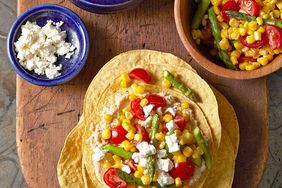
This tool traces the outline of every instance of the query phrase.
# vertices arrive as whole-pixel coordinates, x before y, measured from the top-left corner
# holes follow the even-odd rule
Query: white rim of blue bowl
[[[23,79],[29,82],[36,85],[47,86],[52,86],[61,84],[67,82],[73,78],[81,71],[85,64],[88,56],[89,50],[89,38],[87,30],[83,22],[79,16],[69,9],[65,7],[57,5],[51,4],[43,4],[34,6],[27,10],[17,17],[12,25],[8,34],[7,41],[7,49],[8,57],[13,68],[19,76],[20,75]],[[62,11],[66,15],[70,17],[80,26],[79,29],[81,32],[83,37],[83,41],[84,45],[82,46],[83,50],[82,57],[80,58],[82,63],[75,63],[81,65],[76,69],[74,68],[64,76],[60,76],[53,79],[45,79],[37,78],[28,74],[23,70],[24,68],[18,63],[18,59],[16,58],[16,54],[14,54],[14,43],[15,35],[17,31],[26,20],[26,18],[31,14],[33,14],[38,11],[44,10],[44,9],[48,10]]]

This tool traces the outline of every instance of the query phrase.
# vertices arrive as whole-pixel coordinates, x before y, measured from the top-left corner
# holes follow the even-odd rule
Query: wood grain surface
[[[59,0],[18,0],[18,14],[34,5],[45,3],[51,3],[63,5],[75,11],[84,21],[88,30],[91,42],[90,53],[86,67],[74,80],[63,85],[52,87],[43,87],[32,85],[17,76],[17,143],[18,153],[23,174],[29,187],[34,188],[54,188],[59,187],[56,175],[56,164],[66,136],[77,122],[82,110],[83,97],[90,82],[101,67],[114,56],[125,51],[135,49],[153,49],[172,53],[184,59],[196,69],[202,77],[219,90],[227,97],[236,110],[239,119],[241,139],[235,174],[234,187],[243,188],[249,188],[256,187],[262,174],[268,154],[268,101],[267,82],[266,78],[244,81],[234,80],[222,78],[207,72],[196,63],[186,51],[181,42],[176,30],[173,14],[173,0],[145,0],[138,8],[113,15],[98,15],[89,13],[74,6],[69,1]]]

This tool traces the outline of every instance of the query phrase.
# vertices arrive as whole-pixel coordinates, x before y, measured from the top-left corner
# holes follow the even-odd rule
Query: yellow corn
[[[232,57],[239,58],[241,54],[240,53],[238,50],[233,50],[230,55]]]
[[[126,80],[127,82],[128,78],[128,74],[125,72],[121,74],[121,80]]]
[[[228,30],[226,29],[222,29],[221,32],[221,38],[228,38]]]
[[[111,132],[109,128],[107,128],[103,130],[102,134],[102,138],[105,140],[109,139],[111,136]]]
[[[107,160],[106,159],[103,163],[103,167],[106,169],[108,169],[112,167],[112,164]]]
[[[280,1],[277,3],[276,4],[277,8],[280,10],[282,10],[282,2]]]
[[[248,71],[251,71],[256,69],[261,65],[257,64],[259,65],[252,63],[254,64],[248,64],[246,67],[247,72]]]
[[[226,31],[229,27],[229,25],[227,23],[223,22],[221,23],[220,24],[220,25],[222,29],[226,29]]]
[[[280,49],[276,49],[272,51],[276,54],[280,54],[281,49],[280,51]]]
[[[137,170],[134,172],[134,177],[137,178],[141,178],[143,174],[143,173]]]
[[[143,166],[138,165],[137,168],[137,170],[143,173],[145,169],[144,168]]]
[[[144,87],[142,86],[137,86],[136,91],[135,89],[135,93],[139,94],[143,94],[144,92]]]
[[[165,135],[162,133],[157,133],[155,136],[156,139],[160,141],[164,141],[165,139]]]
[[[258,62],[263,66],[267,65],[268,63],[268,58],[266,57],[260,57],[262,58],[258,58],[257,61]]]
[[[113,155],[112,157],[116,163],[122,163],[122,159],[118,156],[117,155]]]
[[[130,131],[126,134],[126,138],[130,140],[133,140],[135,135],[134,132]]]
[[[274,18],[279,18],[280,16],[280,11],[278,10],[274,10],[272,11],[273,15]]]
[[[194,40],[202,38],[201,37],[201,30],[192,30],[192,37]]]
[[[193,150],[188,146],[187,146],[183,149],[183,153],[187,158],[191,156],[193,152]]]
[[[216,15],[220,15],[220,11],[221,12],[218,6],[219,5],[214,5],[214,11]],[[214,1],[219,1],[217,0],[211,0]]]
[[[141,142],[142,140],[142,135],[140,134],[135,134],[134,139],[135,140]]]
[[[239,42],[235,42],[234,45],[235,49],[240,50],[242,49],[243,45]]]
[[[119,120],[122,121],[125,119],[126,119],[124,115],[120,115]]]
[[[266,56],[268,52],[267,51],[265,48],[261,48],[259,51],[259,54],[263,56]]]
[[[160,141],[158,148],[160,149],[164,149],[166,144],[163,140],[161,143]]]
[[[219,45],[222,50],[227,50],[228,49],[230,45],[229,46],[229,41],[225,38],[223,38],[219,43]]]
[[[135,83],[132,83],[131,86],[131,88],[133,91],[137,89],[136,88],[139,86]]]
[[[162,83],[163,87],[168,88],[172,87],[171,86],[171,83],[168,81],[167,80],[163,80]]]
[[[212,5],[213,5],[218,8],[218,6],[220,6],[222,2],[221,0],[211,0]],[[219,10],[219,12],[218,15],[220,12]],[[216,12],[216,11],[215,10],[215,12]]]
[[[261,33],[257,31],[255,31],[254,34],[254,39],[257,41],[261,40]]]
[[[230,59],[233,64],[236,65],[238,64],[238,61],[236,57],[232,56],[231,55]]]
[[[153,182],[156,182],[158,178],[158,171],[155,171],[153,179]]]
[[[229,25],[232,27],[238,27],[240,22],[235,19],[236,18],[231,18],[229,21]]]
[[[186,122],[188,122],[190,118],[189,114],[185,113],[182,114],[182,115],[184,118]]]
[[[240,27],[239,32],[241,36],[245,36],[247,32],[246,28],[241,28]]]
[[[249,35],[251,36],[247,36],[246,39],[247,43],[251,44],[255,42],[255,39],[253,35]]]
[[[163,118],[164,121],[167,122],[171,121],[173,119],[172,115],[167,113],[167,114],[164,115]]]
[[[224,20],[220,14],[219,16],[218,14],[217,19],[219,22],[223,22]]]
[[[125,112],[125,116],[127,120],[128,118],[129,122],[133,117],[132,113],[128,111],[129,112]]]
[[[131,151],[134,147],[135,149],[135,145],[134,144],[129,142],[130,143],[125,144],[125,148],[124,146],[125,151]]]
[[[144,185],[149,185],[151,183],[151,179],[148,173],[146,174],[145,175],[141,177],[141,180]]]
[[[123,107],[122,112],[125,113],[130,111],[130,108],[128,107],[124,108]]]
[[[178,187],[182,186],[182,180],[178,177],[176,178],[175,179],[175,185]]]
[[[265,57],[267,57],[270,62],[273,58],[273,55],[269,54]]]
[[[263,21],[261,17],[257,17],[256,20],[258,24],[258,25],[262,25],[263,23]]]
[[[179,155],[174,155],[174,157],[173,158],[176,163],[185,162],[186,162],[186,156],[182,154],[177,154]]]
[[[181,108],[184,109],[188,109],[189,107],[189,103],[188,102],[185,102],[181,103]]]
[[[128,86],[128,82],[124,80],[121,80],[120,85],[122,88],[127,88]]]
[[[233,28],[233,32],[230,34],[229,35],[229,39],[234,40],[238,40],[239,36],[240,38],[240,33],[238,28]]]
[[[140,105],[143,107],[147,105],[149,101],[147,101],[149,100],[145,98],[140,101]]]
[[[265,32],[265,28],[262,26],[260,26],[257,31],[261,33],[264,33]]]
[[[132,101],[137,97],[133,94],[130,94],[129,96],[129,100]]]
[[[193,144],[194,137],[193,139],[193,134],[188,131],[189,130],[184,130],[181,137],[184,139],[185,143],[191,144],[192,142]]]
[[[134,146],[135,147],[131,147],[130,152],[132,152],[133,153],[137,151],[136,147]]]
[[[240,63],[239,66],[240,70],[245,70],[247,65],[250,63],[247,62],[242,62],[244,63]]]
[[[105,116],[104,114],[104,119],[106,123],[111,123],[113,119],[113,116],[110,114],[106,114]]]
[[[115,119],[112,121],[113,125],[117,126],[121,124],[120,123],[119,119]]]

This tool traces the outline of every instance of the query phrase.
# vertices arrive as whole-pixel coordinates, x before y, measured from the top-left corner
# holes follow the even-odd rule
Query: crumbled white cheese
[[[173,107],[168,107],[165,112],[169,112],[173,117],[176,115],[176,109],[172,108]]]
[[[157,152],[157,157],[159,158],[163,158],[167,157],[167,150],[163,149],[158,151]]]
[[[170,171],[173,167],[173,165],[172,161],[168,158],[164,159],[158,159],[156,163],[156,169],[161,170],[166,172]]]
[[[133,153],[132,158],[134,161],[136,163],[141,166],[146,167],[147,167],[148,164],[147,157],[145,154],[137,153]]]
[[[177,136],[175,133],[167,136],[165,136],[165,140],[167,145],[169,149],[169,151],[170,153],[179,151],[180,150],[180,146],[178,142]]]
[[[140,154],[147,155],[152,155],[156,154],[156,149],[153,145],[149,144],[146,142],[141,142],[137,144],[136,148],[139,150]]]
[[[174,178],[173,178],[166,172],[161,171],[158,176],[157,181],[162,187],[167,186],[165,185],[170,185],[174,183]]]
[[[66,55],[65,58],[70,58],[74,52],[75,48],[71,43],[65,42],[67,36],[66,32],[61,30],[60,28],[63,23],[62,21],[55,23],[51,20],[48,20],[45,26],[41,27],[34,22],[27,21],[24,25],[21,26],[21,35],[18,40],[18,41],[14,43],[17,54],[17,58],[19,59],[19,63],[26,69],[30,71],[34,71],[37,75],[44,75],[51,79],[56,77],[60,75],[59,71],[62,69],[62,65],[54,65],[57,60],[57,56],[62,56]]]
[[[100,161],[105,157],[106,151],[101,148],[102,147],[97,147],[94,149],[93,160],[96,162]]]
[[[167,124],[166,122],[166,126],[169,132],[170,131],[177,129],[179,127],[175,124],[174,120],[170,120]]]
[[[162,107],[158,107],[157,109],[157,113],[158,115],[162,115],[163,114],[162,109]]]
[[[145,121],[141,121],[141,125],[147,128],[150,127],[150,126],[152,122],[152,116],[148,116],[150,117],[147,117]]]
[[[128,174],[132,173],[131,172],[131,170],[129,166],[127,165],[123,165],[121,169],[123,171],[127,173]]]
[[[143,111],[146,118],[149,116],[154,107],[154,105],[150,104],[148,105],[143,107]]]

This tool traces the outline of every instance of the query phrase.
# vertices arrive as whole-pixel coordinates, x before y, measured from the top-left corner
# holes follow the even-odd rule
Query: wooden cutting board
[[[57,161],[65,139],[67,135],[76,124],[82,112],[83,97],[90,82],[98,71],[108,60],[122,52],[134,49],[150,49],[173,53],[191,64],[199,73],[205,79],[224,94],[236,109],[240,125],[241,141],[237,160],[234,187],[243,188],[249,188],[256,187],[262,174],[268,156],[268,101],[267,82],[266,78],[244,81],[232,80],[219,77],[204,70],[193,60],[183,47],[176,30],[173,13],[173,0],[146,0],[136,9],[112,15],[98,15],[89,13],[74,6],[70,1],[58,0],[32,0],[26,1],[18,0],[18,14],[35,5],[45,3],[51,3],[63,5],[73,10],[83,19],[89,32],[91,42],[90,53],[87,64],[83,71],[72,81],[56,87],[43,87],[32,85],[17,76],[17,145],[21,168],[27,183],[31,188],[52,188],[59,187],[56,175],[56,169]]]

